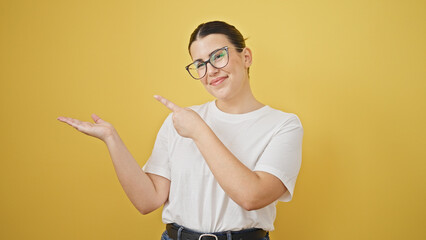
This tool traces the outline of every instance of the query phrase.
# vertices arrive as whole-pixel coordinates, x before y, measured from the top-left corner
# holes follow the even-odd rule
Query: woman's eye
[[[216,60],[224,57],[225,55],[225,53],[223,52],[220,53],[213,56],[213,60]]]
[[[197,69],[204,67],[206,65],[203,63],[196,63],[195,65]]]

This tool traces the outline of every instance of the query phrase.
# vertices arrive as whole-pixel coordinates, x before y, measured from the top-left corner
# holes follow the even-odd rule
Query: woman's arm
[[[155,210],[165,203],[168,197],[170,186],[170,181],[163,177],[152,174],[147,174],[142,170],[125,145],[112,125],[93,114],[92,117],[95,123],[87,122],[83,122],[79,120],[65,117],[58,117],[59,120],[72,126],[79,131],[91,136],[98,138],[105,142],[109,151],[117,176],[126,194],[132,203],[142,214],[146,214]]]
[[[238,204],[246,210],[254,210],[262,208],[277,200],[287,190],[283,183],[278,178],[271,174],[264,172],[256,172],[249,169],[235,157],[217,137],[207,124],[203,121],[199,115],[192,110],[187,108],[181,108],[168,100],[160,96],[154,96],[173,112],[173,119],[174,127],[181,136],[193,139],[216,179],[224,191]]]
[[[262,208],[277,200],[287,190],[283,183],[278,178],[271,174],[264,172],[256,172],[249,169],[235,157],[217,137],[211,129],[205,124],[201,131],[196,135],[199,136],[193,139],[203,156],[216,179],[226,193],[238,204],[246,210],[254,210]]]
[[[140,167],[131,154],[117,133],[114,130],[114,134],[107,138],[105,142],[108,148],[117,176],[126,194],[135,207],[143,214],[147,214],[157,209],[165,203],[168,197],[170,186],[170,180],[154,174],[145,173]]]

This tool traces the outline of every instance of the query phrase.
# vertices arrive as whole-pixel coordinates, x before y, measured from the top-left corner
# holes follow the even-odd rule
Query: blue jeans
[[[170,238],[169,237],[167,233],[167,231],[164,231],[161,237],[161,240],[174,240]],[[262,239],[260,240],[270,240],[269,235],[269,233],[267,233],[267,235]],[[177,240],[176,238],[175,240]]]

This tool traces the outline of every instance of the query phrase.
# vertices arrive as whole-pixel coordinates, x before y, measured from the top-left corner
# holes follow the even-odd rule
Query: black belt
[[[207,233],[201,233],[197,232],[184,228],[181,231],[180,238],[179,240],[227,240],[227,232]],[[256,228],[252,228],[254,229],[249,229],[241,231],[231,231],[232,240],[260,240],[266,236],[268,232],[267,232],[262,229]],[[169,237],[174,240],[178,240],[177,236],[180,226],[173,224],[167,224],[166,229]]]

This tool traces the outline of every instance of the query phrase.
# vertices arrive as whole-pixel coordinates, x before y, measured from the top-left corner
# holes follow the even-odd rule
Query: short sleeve
[[[291,114],[294,116],[282,124],[278,131],[274,135],[266,147],[255,167],[254,171],[261,171],[269,173],[280,179],[286,187],[288,191],[287,191],[277,200],[284,202],[289,202],[293,196],[297,177],[301,166],[302,156],[302,150],[303,128],[299,119],[295,114]]]
[[[171,179],[171,175],[169,161],[169,150],[170,128],[172,123],[171,114],[165,119],[157,135],[153,149],[152,153],[147,162],[142,168],[143,172],[159,175],[166,178],[170,180]]]

